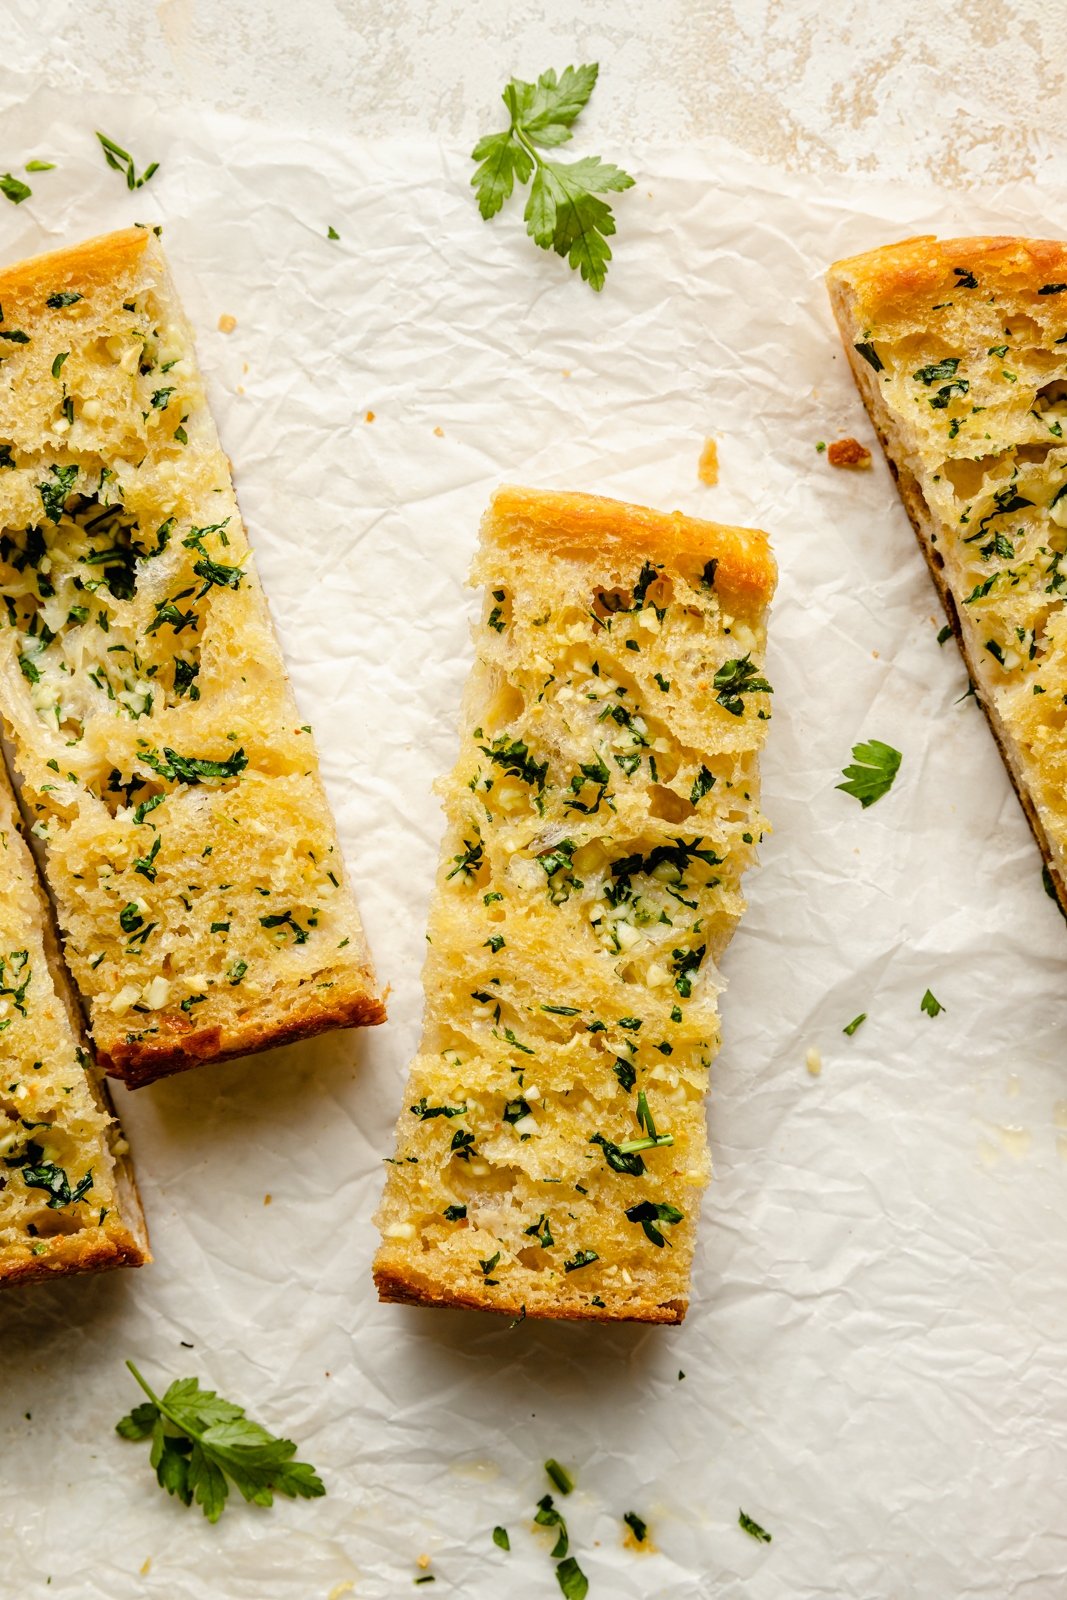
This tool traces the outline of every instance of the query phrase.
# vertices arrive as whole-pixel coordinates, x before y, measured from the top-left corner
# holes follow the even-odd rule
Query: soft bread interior
[[[766,612],[776,576],[764,536],[583,496],[503,490],[489,509],[473,574],[486,596],[463,710],[457,766],[441,786],[447,826],[429,928],[424,1033],[407,1087],[379,1220],[383,1241],[374,1269],[381,1298],[422,1304],[476,1306],[514,1315],[677,1322],[685,1314],[700,1194],[710,1172],[704,1108],[709,1066],[719,1046],[718,961],[744,908],[741,883],[761,837],[758,760],[772,705],[763,674]]]

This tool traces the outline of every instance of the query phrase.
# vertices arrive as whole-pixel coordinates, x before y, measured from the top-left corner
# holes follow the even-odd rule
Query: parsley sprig
[[[573,125],[590,97],[600,71],[596,63],[566,68],[560,77],[551,68],[533,84],[514,78],[502,93],[510,120],[508,129],[482,137],[471,154],[478,165],[470,183],[476,190],[481,216],[487,221],[497,214],[512,193],[516,179],[523,184],[533,180],[524,213],[528,234],[540,248],[555,250],[596,291],[602,290],[612,252],[606,240],[617,231],[611,206],[599,196],[631,188],[635,180],[621,168],[593,156],[566,163],[544,159],[537,150],[552,149],[570,141]]]
[[[232,1483],[247,1502],[270,1507],[274,1493],[314,1499],[327,1493],[313,1466],[292,1460],[297,1445],[273,1435],[246,1417],[243,1409],[202,1388],[195,1377],[173,1381],[162,1397],[156,1395],[131,1360],[125,1363],[148,1398],[120,1420],[115,1429],[122,1438],[137,1441],[152,1437],[150,1460],[160,1485],[189,1507],[195,1500],[211,1523],[219,1521]]]

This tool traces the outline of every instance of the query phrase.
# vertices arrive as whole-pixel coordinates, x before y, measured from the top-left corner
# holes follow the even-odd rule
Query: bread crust
[[[439,1309],[479,1310],[522,1320],[634,1322],[664,1325],[679,1325],[684,1319],[688,1306],[688,1300],[674,1299],[661,1303],[637,1297],[623,1305],[595,1307],[587,1302],[579,1306],[540,1304],[532,1308],[521,1302],[490,1302],[486,1298],[444,1289],[439,1284],[393,1268],[377,1264],[374,1270],[374,1279],[380,1302]]]
[[[146,227],[132,227],[103,235],[20,261],[0,270],[0,305],[6,296],[13,304],[25,299],[38,303],[42,289],[52,290],[76,282],[80,285],[103,286],[117,275],[128,271],[142,256],[153,236],[152,230]]]
[[[777,581],[777,569],[766,535],[761,531],[708,522],[677,512],[666,513],[601,496],[503,486],[495,492],[483,523],[487,545],[507,546],[525,542],[535,526],[538,548],[548,553],[563,552],[609,564],[614,553],[631,560],[635,549],[654,561],[675,567],[716,559],[715,586],[722,596],[760,606],[768,603]]]
[[[140,1267],[151,1261],[146,1244],[124,1229],[111,1234],[105,1239],[80,1241],[75,1234],[60,1242],[50,1241],[49,1255],[37,1257],[29,1256],[23,1261],[9,1263],[4,1268],[0,1284],[4,1289],[47,1281],[56,1278],[118,1268]]]
[[[881,321],[913,310],[942,286],[955,286],[954,268],[964,262],[969,269],[979,269],[984,280],[1016,293],[1035,292],[1033,286],[1040,279],[1052,280],[1067,275],[1067,241],[1027,239],[1009,236],[980,236],[943,240],[931,235],[922,235],[835,262],[827,273],[835,309],[849,298],[849,325],[864,326],[867,318],[876,315]]]
[[[142,1041],[113,1049],[110,1055],[97,1051],[97,1060],[109,1076],[123,1081],[130,1089],[141,1088],[157,1080],[206,1063],[220,1063],[310,1038],[327,1031],[376,1025],[386,1020],[385,1005],[370,993],[339,1004],[309,1006],[285,1021],[257,1026],[244,1026],[236,1043],[228,1047],[221,1027],[199,1028],[190,1023],[190,1033],[177,1038]]]
[[[961,261],[981,275],[982,281],[1001,291],[1038,296],[1042,281],[1067,280],[1067,242],[994,236],[940,240],[930,235],[918,237],[837,262],[827,272],[829,296],[850,369],[875,430],[963,659],[973,689],[1044,862],[1046,879],[1062,912],[1067,919],[1067,881],[1057,862],[1055,851],[1016,758],[1014,745],[985,686],[985,663],[978,658],[960,623],[958,606],[944,575],[944,561],[936,547],[938,527],[917,477],[894,444],[894,423],[873,369],[855,348],[873,320],[883,327],[889,319],[914,315],[936,291],[943,290]]]

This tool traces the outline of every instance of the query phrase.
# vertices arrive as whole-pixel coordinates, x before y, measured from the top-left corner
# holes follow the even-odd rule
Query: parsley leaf
[[[495,1546],[505,1551],[510,1551],[510,1540],[507,1530],[502,1526],[497,1525],[492,1532],[492,1540]]]
[[[933,1019],[946,1009],[936,998],[928,987],[920,1003],[920,1010]]]
[[[108,166],[115,170],[124,173],[128,189],[133,190],[142,186],[149,181],[158,169],[160,163],[152,162],[138,178],[136,175],[134,158],[125,150],[100,131],[96,131],[96,136],[100,143]]]
[[[759,1542],[766,1543],[772,1542],[772,1535],[745,1513],[743,1510],[739,1510],[738,1522],[740,1527],[753,1538]]]
[[[627,1512],[623,1516],[622,1520],[630,1529],[637,1543],[643,1543],[647,1537],[647,1523],[634,1512]]]
[[[771,686],[751,662],[750,655],[746,653],[745,657],[728,660],[716,671],[713,682],[718,702],[732,715],[740,717],[744,710],[742,695],[757,692],[773,693]]]
[[[0,190],[8,200],[15,204],[20,204],[33,193],[30,187],[10,173],[0,174]]]
[[[892,786],[902,761],[902,753],[876,738],[852,747],[854,763],[845,767],[842,774],[846,781],[835,787],[858,799],[864,810],[884,796]]]
[[[626,1209],[624,1214],[631,1223],[639,1223],[650,1242],[661,1249],[667,1242],[657,1224],[662,1223],[674,1224],[683,1220],[685,1214],[672,1204],[643,1201]]]
[[[270,1507],[275,1492],[292,1497],[314,1498],[326,1494],[324,1484],[310,1465],[293,1460],[296,1444],[273,1435],[246,1417],[243,1408],[221,1399],[214,1391],[202,1390],[194,1377],[174,1381],[161,1398],[155,1394],[130,1360],[125,1363],[150,1400],[136,1407],[115,1426],[120,1436],[131,1441],[152,1437],[150,1460],[161,1486],[188,1506],[195,1500],[211,1523],[219,1521],[232,1483],[247,1502]]]
[[[867,1013],[861,1013],[854,1018],[846,1025],[842,1029],[843,1034],[852,1037],[867,1018]]]
[[[471,180],[483,219],[495,217],[512,193],[516,180],[523,185],[533,180],[524,213],[528,234],[540,248],[555,250],[596,290],[602,289],[612,253],[606,240],[615,233],[615,220],[610,205],[599,196],[629,189],[635,180],[623,170],[594,156],[567,163],[544,160],[537,150],[554,148],[571,140],[573,124],[589,99],[598,77],[597,64],[567,68],[559,78],[553,69],[543,73],[535,84],[512,78],[502,96],[510,118],[509,128],[481,138],[471,154],[477,166]]]
[[[557,1580],[561,1591],[566,1600],[585,1600],[589,1589],[589,1583],[574,1557],[568,1557],[557,1564],[556,1572]]]

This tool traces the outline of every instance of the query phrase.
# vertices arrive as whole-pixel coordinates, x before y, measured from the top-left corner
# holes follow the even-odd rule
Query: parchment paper
[[[618,204],[617,256],[602,297],[529,243],[514,208],[487,227],[475,211],[466,151],[426,142],[323,144],[292,129],[159,110],[149,98],[21,96],[10,78],[0,108],[2,162],[56,161],[20,208],[0,200],[0,256],[5,262],[132,221],[161,222],[303,712],[312,721],[380,974],[392,986],[390,1023],[119,1094],[150,1221],[157,1263],[146,1270],[7,1294],[0,1302],[0,1594],[116,1600],[373,1600],[409,1593],[427,1555],[436,1596],[558,1595],[547,1539],[529,1527],[550,1454],[574,1469],[578,1487],[563,1507],[592,1598],[1055,1597],[1063,1588],[1067,1142],[1067,928],[1042,890],[1039,859],[951,643],[888,472],[835,473],[814,445],[848,433],[874,444],[832,328],[820,274],[832,258],[923,230],[1057,232],[1067,191],[969,197],[810,184],[750,165],[730,149],[609,151],[639,176]],[[378,1306],[370,1280],[373,1213],[418,1026],[425,911],[440,827],[430,781],[450,764],[474,600],[463,585],[486,496],[502,480],[593,490],[768,529],[782,569],[769,652],[775,711],[765,758],[766,808],[775,825],[725,968],[724,1038],[708,1112],[717,1174],[705,1203],[691,1311],[680,1331],[546,1327]],[[125,1356],[160,1383],[192,1372],[298,1443],[328,1482],[327,1498],[261,1512],[237,1502],[216,1529],[160,1492],[140,1448],[115,1437],[112,1424],[137,1398]],[[834,788],[853,742],[873,735],[905,753],[896,788],[868,812]],[[102,162],[94,127],[162,168],[133,196]],[[656,1554],[621,1547],[626,1510],[647,1519]],[[696,463],[706,435],[719,440],[720,486],[699,483]],[[774,1535],[759,1546],[736,1526],[740,1506]],[[932,1021],[918,1007],[928,985],[947,1009]],[[510,1556],[490,1543],[496,1523],[510,1529]]]

